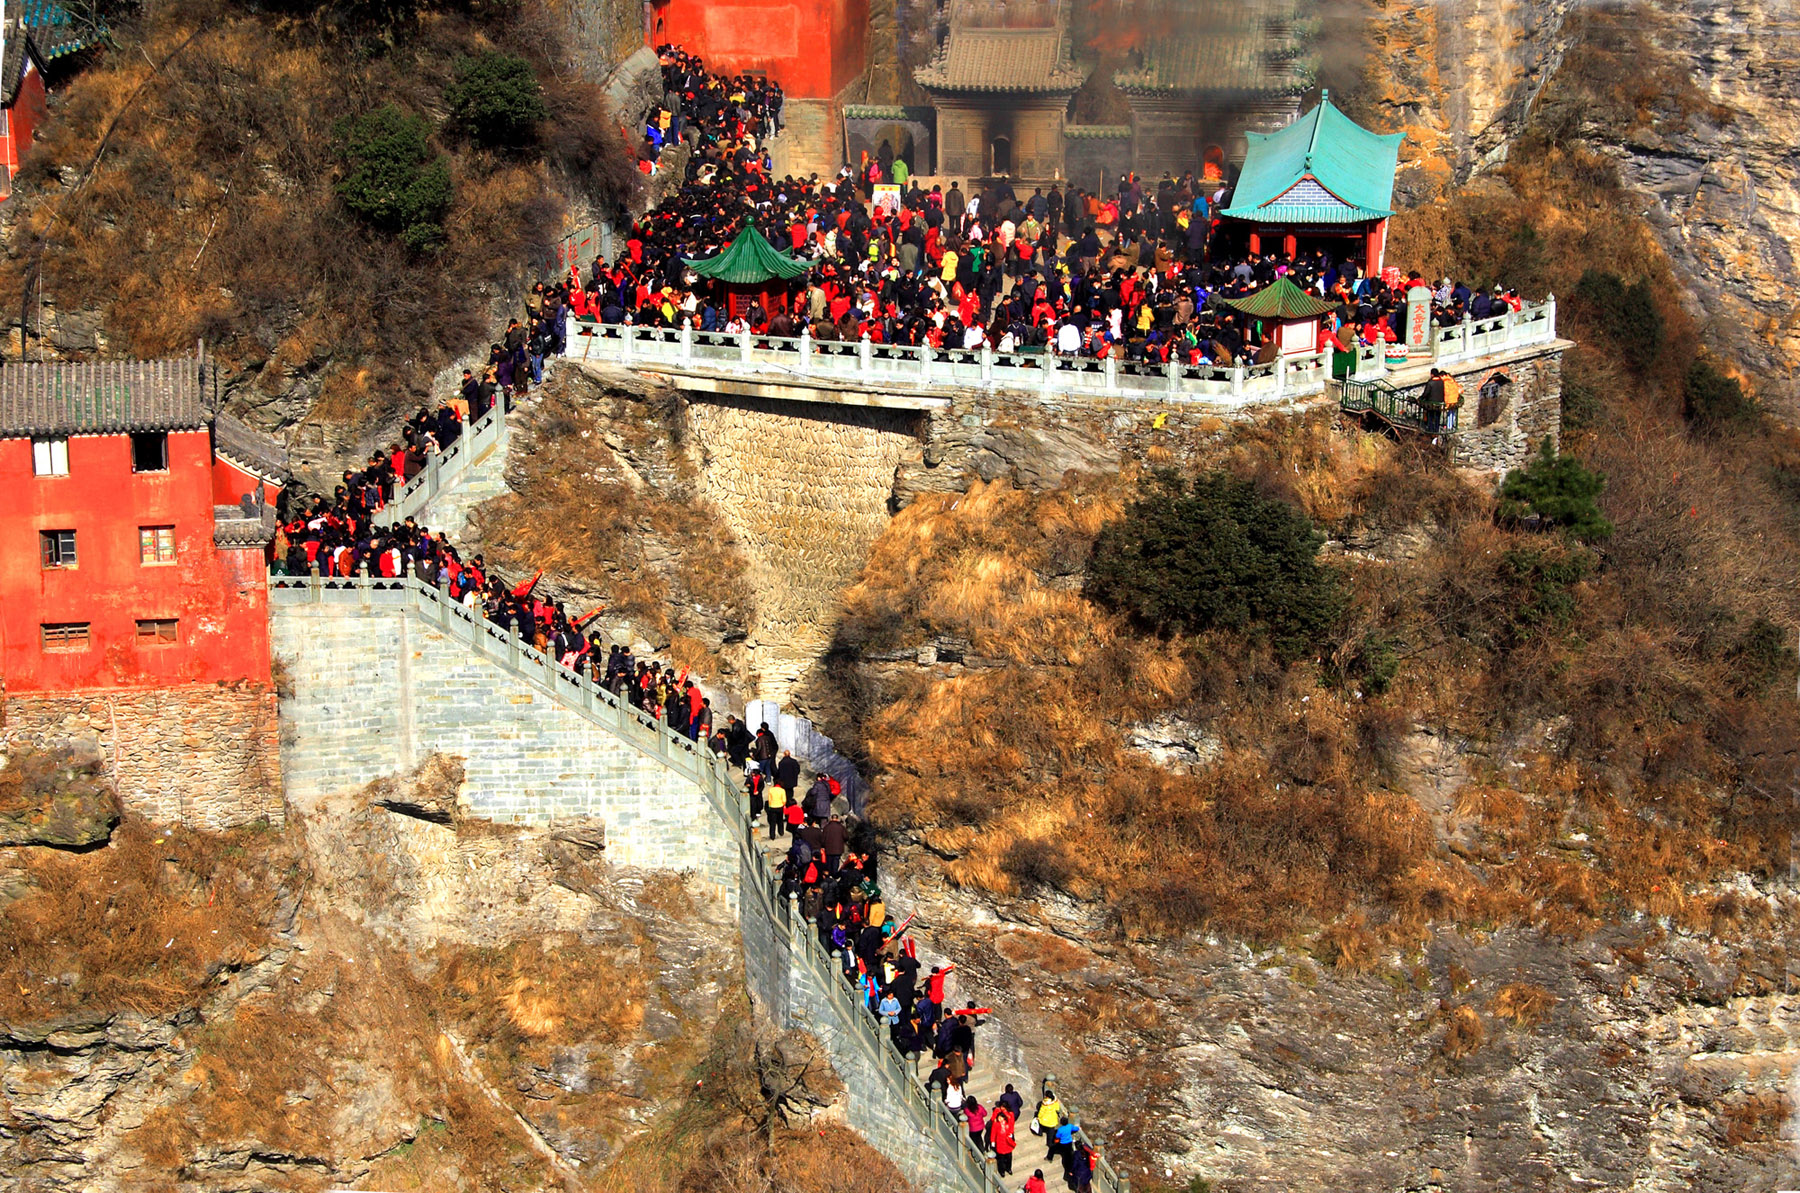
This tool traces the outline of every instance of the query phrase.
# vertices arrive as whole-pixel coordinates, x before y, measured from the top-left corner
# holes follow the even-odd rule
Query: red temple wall
[[[762,71],[782,85],[788,96],[799,98],[833,98],[862,72],[868,19],[868,0],[725,0],[716,4],[698,0],[669,0],[655,10],[662,29],[651,34],[653,42],[671,42],[700,55],[711,70],[723,73]]]
[[[68,439],[68,476],[34,476],[31,440],[0,438],[0,490],[11,495],[8,516],[0,520],[0,680],[10,694],[241,680],[269,682],[267,587],[262,550],[220,550],[213,542],[213,473],[209,434],[203,430],[168,434],[168,470],[134,474],[129,435],[77,435]],[[78,562],[72,567],[42,567],[40,531],[75,530]],[[45,623],[87,623],[91,634],[86,650],[44,651],[40,631]],[[173,526],[177,558],[169,563],[145,563],[140,553],[139,527]],[[176,643],[139,642],[137,619],[177,619]]]

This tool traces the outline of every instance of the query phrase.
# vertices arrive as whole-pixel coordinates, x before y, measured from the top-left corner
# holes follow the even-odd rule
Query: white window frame
[[[34,476],[43,477],[69,476],[68,451],[68,439],[64,437],[41,437],[32,439]]]

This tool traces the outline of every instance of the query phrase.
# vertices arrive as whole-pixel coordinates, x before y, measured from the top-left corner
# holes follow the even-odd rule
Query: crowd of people
[[[987,1008],[951,996],[953,965],[922,966],[906,921],[897,921],[880,888],[874,829],[844,809],[836,779],[807,772],[767,727],[715,716],[711,700],[685,670],[637,655],[592,628],[601,610],[576,613],[540,591],[540,576],[511,581],[412,518],[382,527],[375,517],[416,474],[496,405],[504,412],[542,382],[544,358],[562,350],[565,317],[784,336],[806,328],[815,339],[1027,351],[1227,365],[1266,358],[1276,349],[1271,331],[1230,305],[1283,277],[1334,304],[1319,333],[1319,351],[1392,343],[1403,336],[1407,290],[1427,284],[1440,326],[1520,309],[1517,293],[1388,273],[1375,278],[1319,249],[1297,254],[1232,252],[1217,226],[1229,189],[1211,170],[1149,184],[1128,174],[1109,197],[1060,186],[1015,188],[1002,178],[965,192],[959,182],[925,187],[897,162],[866,162],[828,179],[774,177],[768,141],[780,130],[784,100],[778,84],[764,78],[713,76],[695,56],[662,46],[664,99],[645,119],[641,158],[654,169],[682,147],[682,178],[665,200],[631,224],[621,252],[535,288],[479,370],[466,370],[458,393],[407,421],[399,441],[343,476],[332,494],[295,500],[281,518],[276,569],[296,574],[416,576],[695,741],[704,743],[742,773],[750,815],[779,857],[779,881],[866,1011],[917,1069],[929,1062],[925,1083],[1007,1177],[1023,1132],[1041,1137],[1067,1188],[1086,1193],[1098,1158],[1048,1085],[1031,1106],[1012,1085],[986,1106],[969,1091]],[[687,263],[719,251],[749,224],[809,265],[787,310],[753,307],[733,320]],[[1432,430],[1452,427],[1460,397],[1454,378],[1434,370],[1424,401]],[[898,185],[896,201],[875,203],[876,185]],[[1045,1193],[1043,1168],[1024,1187]]]
[[[878,883],[876,838],[871,824],[849,820],[838,810],[839,782],[821,773],[802,791],[802,768],[764,723],[741,749],[735,738],[728,754],[732,764],[742,767],[751,823],[766,816],[769,840],[790,839],[780,865],[780,897],[789,898],[836,963],[867,1014],[881,1023],[897,1051],[918,1067],[927,1054],[933,1062],[924,1083],[966,1127],[972,1144],[984,1154],[992,1153],[999,1176],[1011,1176],[1025,1100],[1011,1083],[986,1107],[969,1090],[969,1081],[977,1063],[977,1033],[990,1009],[966,1000],[957,1008],[948,990],[954,965],[933,966],[925,973],[909,931],[912,920],[896,921]],[[1065,1187],[1083,1193],[1089,1190],[1098,1157],[1062,1105],[1047,1083],[1024,1128],[1045,1139],[1045,1162],[1060,1159]],[[1043,1193],[1046,1178],[1038,1168],[1025,1186]]]
[[[276,542],[276,572],[294,575],[416,577],[617,695],[672,730],[705,744],[743,774],[750,821],[766,820],[769,841],[787,840],[779,871],[781,896],[791,896],[871,1018],[882,1024],[898,1051],[918,1065],[925,1054],[934,1062],[925,1082],[983,1153],[992,1152],[999,1175],[1010,1176],[1024,1102],[1012,1085],[988,1107],[967,1090],[977,1059],[977,1032],[990,1010],[968,1001],[954,1008],[947,988],[954,965],[922,970],[906,922],[896,922],[878,884],[878,854],[874,827],[842,810],[839,780],[819,773],[803,788],[804,768],[764,722],[753,732],[735,715],[718,724],[709,698],[686,671],[643,658],[589,628],[602,609],[577,614],[539,590],[542,573],[511,584],[476,554],[467,559],[445,535],[406,518],[385,526],[375,519],[405,483],[407,454],[428,436],[451,444],[462,434],[461,407],[448,401],[435,410],[421,409],[404,427],[405,447],[374,456],[364,469],[346,471],[331,495],[295,499],[281,517]],[[1025,1120],[1027,1131],[1045,1138],[1045,1162],[1060,1159],[1066,1188],[1087,1193],[1097,1158],[1048,1086]],[[1026,1186],[1043,1192],[1044,1176],[1039,1168]]]
[[[767,140],[779,127],[782,98],[778,86],[762,79],[714,77],[691,55],[663,46],[664,104],[647,119],[645,136],[660,155],[677,142],[688,149],[683,180],[659,205],[631,224],[622,253],[593,259],[585,277],[573,265],[564,291],[574,314],[605,322],[784,335],[905,345],[1119,357],[1130,362],[1228,365],[1274,358],[1274,329],[1228,305],[1283,277],[1336,305],[1322,324],[1317,349],[1339,352],[1398,341],[1404,330],[1406,292],[1421,280],[1392,270],[1366,277],[1355,259],[1336,259],[1321,248],[1295,254],[1233,251],[1217,226],[1230,192],[1213,167],[1155,183],[1124,175],[1111,197],[1053,185],[1023,194],[1002,178],[965,193],[958,182],[926,188],[910,177],[894,202],[873,202],[876,182],[899,178],[904,163],[845,166],[834,178],[775,176]],[[718,252],[750,224],[810,266],[787,309],[727,311],[687,263]],[[1443,326],[1520,307],[1516,292],[1478,291],[1446,278],[1433,288],[1433,320]]]

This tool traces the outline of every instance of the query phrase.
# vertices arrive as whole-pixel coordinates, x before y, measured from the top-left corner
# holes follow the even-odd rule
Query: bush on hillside
[[[549,114],[542,140],[548,159],[564,174],[570,185],[602,211],[621,213],[629,209],[645,177],[638,169],[636,153],[624,140],[602,89],[594,84],[568,83],[552,86],[545,95]]]
[[[1665,339],[1664,321],[1655,301],[1655,294],[1648,281],[1640,280],[1627,285],[1616,273],[1590,269],[1583,274],[1575,288],[1574,297],[1583,314],[1598,326],[1619,350],[1628,366],[1638,372],[1645,372],[1655,362]]]
[[[1605,475],[1587,468],[1571,456],[1558,454],[1553,443],[1546,437],[1537,456],[1524,468],[1511,470],[1503,480],[1498,515],[1502,522],[1517,524],[1532,516],[1548,527],[1559,527],[1583,542],[1594,542],[1612,535],[1614,527],[1599,509],[1596,500],[1604,487]]]
[[[1566,545],[1547,548],[1517,548],[1506,551],[1499,561],[1499,575],[1508,585],[1509,593],[1503,621],[1493,643],[1504,649],[1514,648],[1545,632],[1558,632],[1570,626],[1578,607],[1573,589],[1593,571],[1595,556],[1580,546]]]
[[[1089,595],[1155,632],[1180,635],[1213,629],[1266,633],[1279,655],[1288,662],[1313,649],[1339,620],[1346,603],[1339,572],[1319,564],[1315,555],[1324,538],[1306,514],[1283,502],[1263,497],[1252,484],[1219,472],[1188,481],[1165,469],[1149,477],[1121,519],[1105,528],[1095,543],[1088,576]]]
[[[1715,435],[1749,428],[1756,423],[1758,412],[1755,402],[1743,390],[1741,383],[1704,359],[1696,359],[1689,367],[1683,388],[1683,413],[1691,427],[1702,434]]]
[[[1795,670],[1797,653],[1788,644],[1788,635],[1778,626],[1766,618],[1757,617],[1729,649],[1728,658],[1737,692],[1742,695],[1759,697],[1767,693],[1774,684]]]
[[[537,143],[540,126],[550,115],[540,85],[530,63],[521,57],[493,51],[459,59],[455,66],[456,79],[444,92],[451,126],[487,148],[514,149]]]
[[[439,244],[444,236],[442,222],[454,194],[448,163],[430,148],[426,123],[391,104],[339,122],[335,127],[339,153],[349,167],[336,188],[346,207],[378,230],[398,237],[416,252]]]

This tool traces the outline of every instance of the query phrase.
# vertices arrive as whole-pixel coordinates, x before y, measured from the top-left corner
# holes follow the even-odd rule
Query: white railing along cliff
[[[866,337],[857,342],[815,340],[805,330],[798,338],[594,322],[569,316],[566,326],[566,358],[623,366],[722,373],[773,384],[809,379],[846,382],[859,386],[911,390],[951,387],[1036,391],[1044,397],[1073,396],[1190,400],[1234,404],[1278,401],[1321,393],[1330,374],[1330,353],[1304,353],[1261,364],[1232,365],[1135,362],[1115,358],[1065,357],[1045,350],[1000,352],[989,346],[974,350],[876,344]],[[1414,357],[1409,363],[1448,365],[1556,340],[1555,299],[1514,312],[1433,329],[1431,355]],[[1384,349],[1375,346],[1359,348],[1355,377],[1364,381],[1387,373]]]
[[[503,445],[508,433],[508,427],[501,399],[497,397],[495,404],[485,415],[465,426],[463,432],[450,444],[427,458],[425,467],[405,484],[385,507],[373,516],[377,525],[390,525],[415,516],[445,489],[459,481],[470,468],[492,450]]]
[[[833,1007],[798,1007],[794,1017],[805,1027],[827,1009],[834,1023],[851,1025],[849,1043],[882,1074],[889,1096],[896,1097],[918,1138],[930,1144],[942,1162],[938,1169],[956,1174],[958,1193],[1007,1193],[990,1157],[975,1148],[965,1127],[925,1085],[879,1023],[844,980],[813,925],[799,913],[795,896],[782,897],[779,880],[757,845],[745,798],[732,779],[727,761],[589,679],[566,668],[510,631],[450,598],[447,588],[430,585],[415,577],[324,577],[316,573],[304,576],[270,575],[271,605],[335,604],[367,609],[377,606],[406,608],[432,626],[463,641],[486,661],[546,692],[559,703],[695,782],[736,843],[743,884],[739,892],[740,913],[766,916],[787,943],[792,964],[806,969],[805,987],[825,993]],[[1080,1134],[1097,1153],[1093,1185],[1103,1193],[1130,1193],[1130,1181],[1113,1170],[1096,1139]]]

